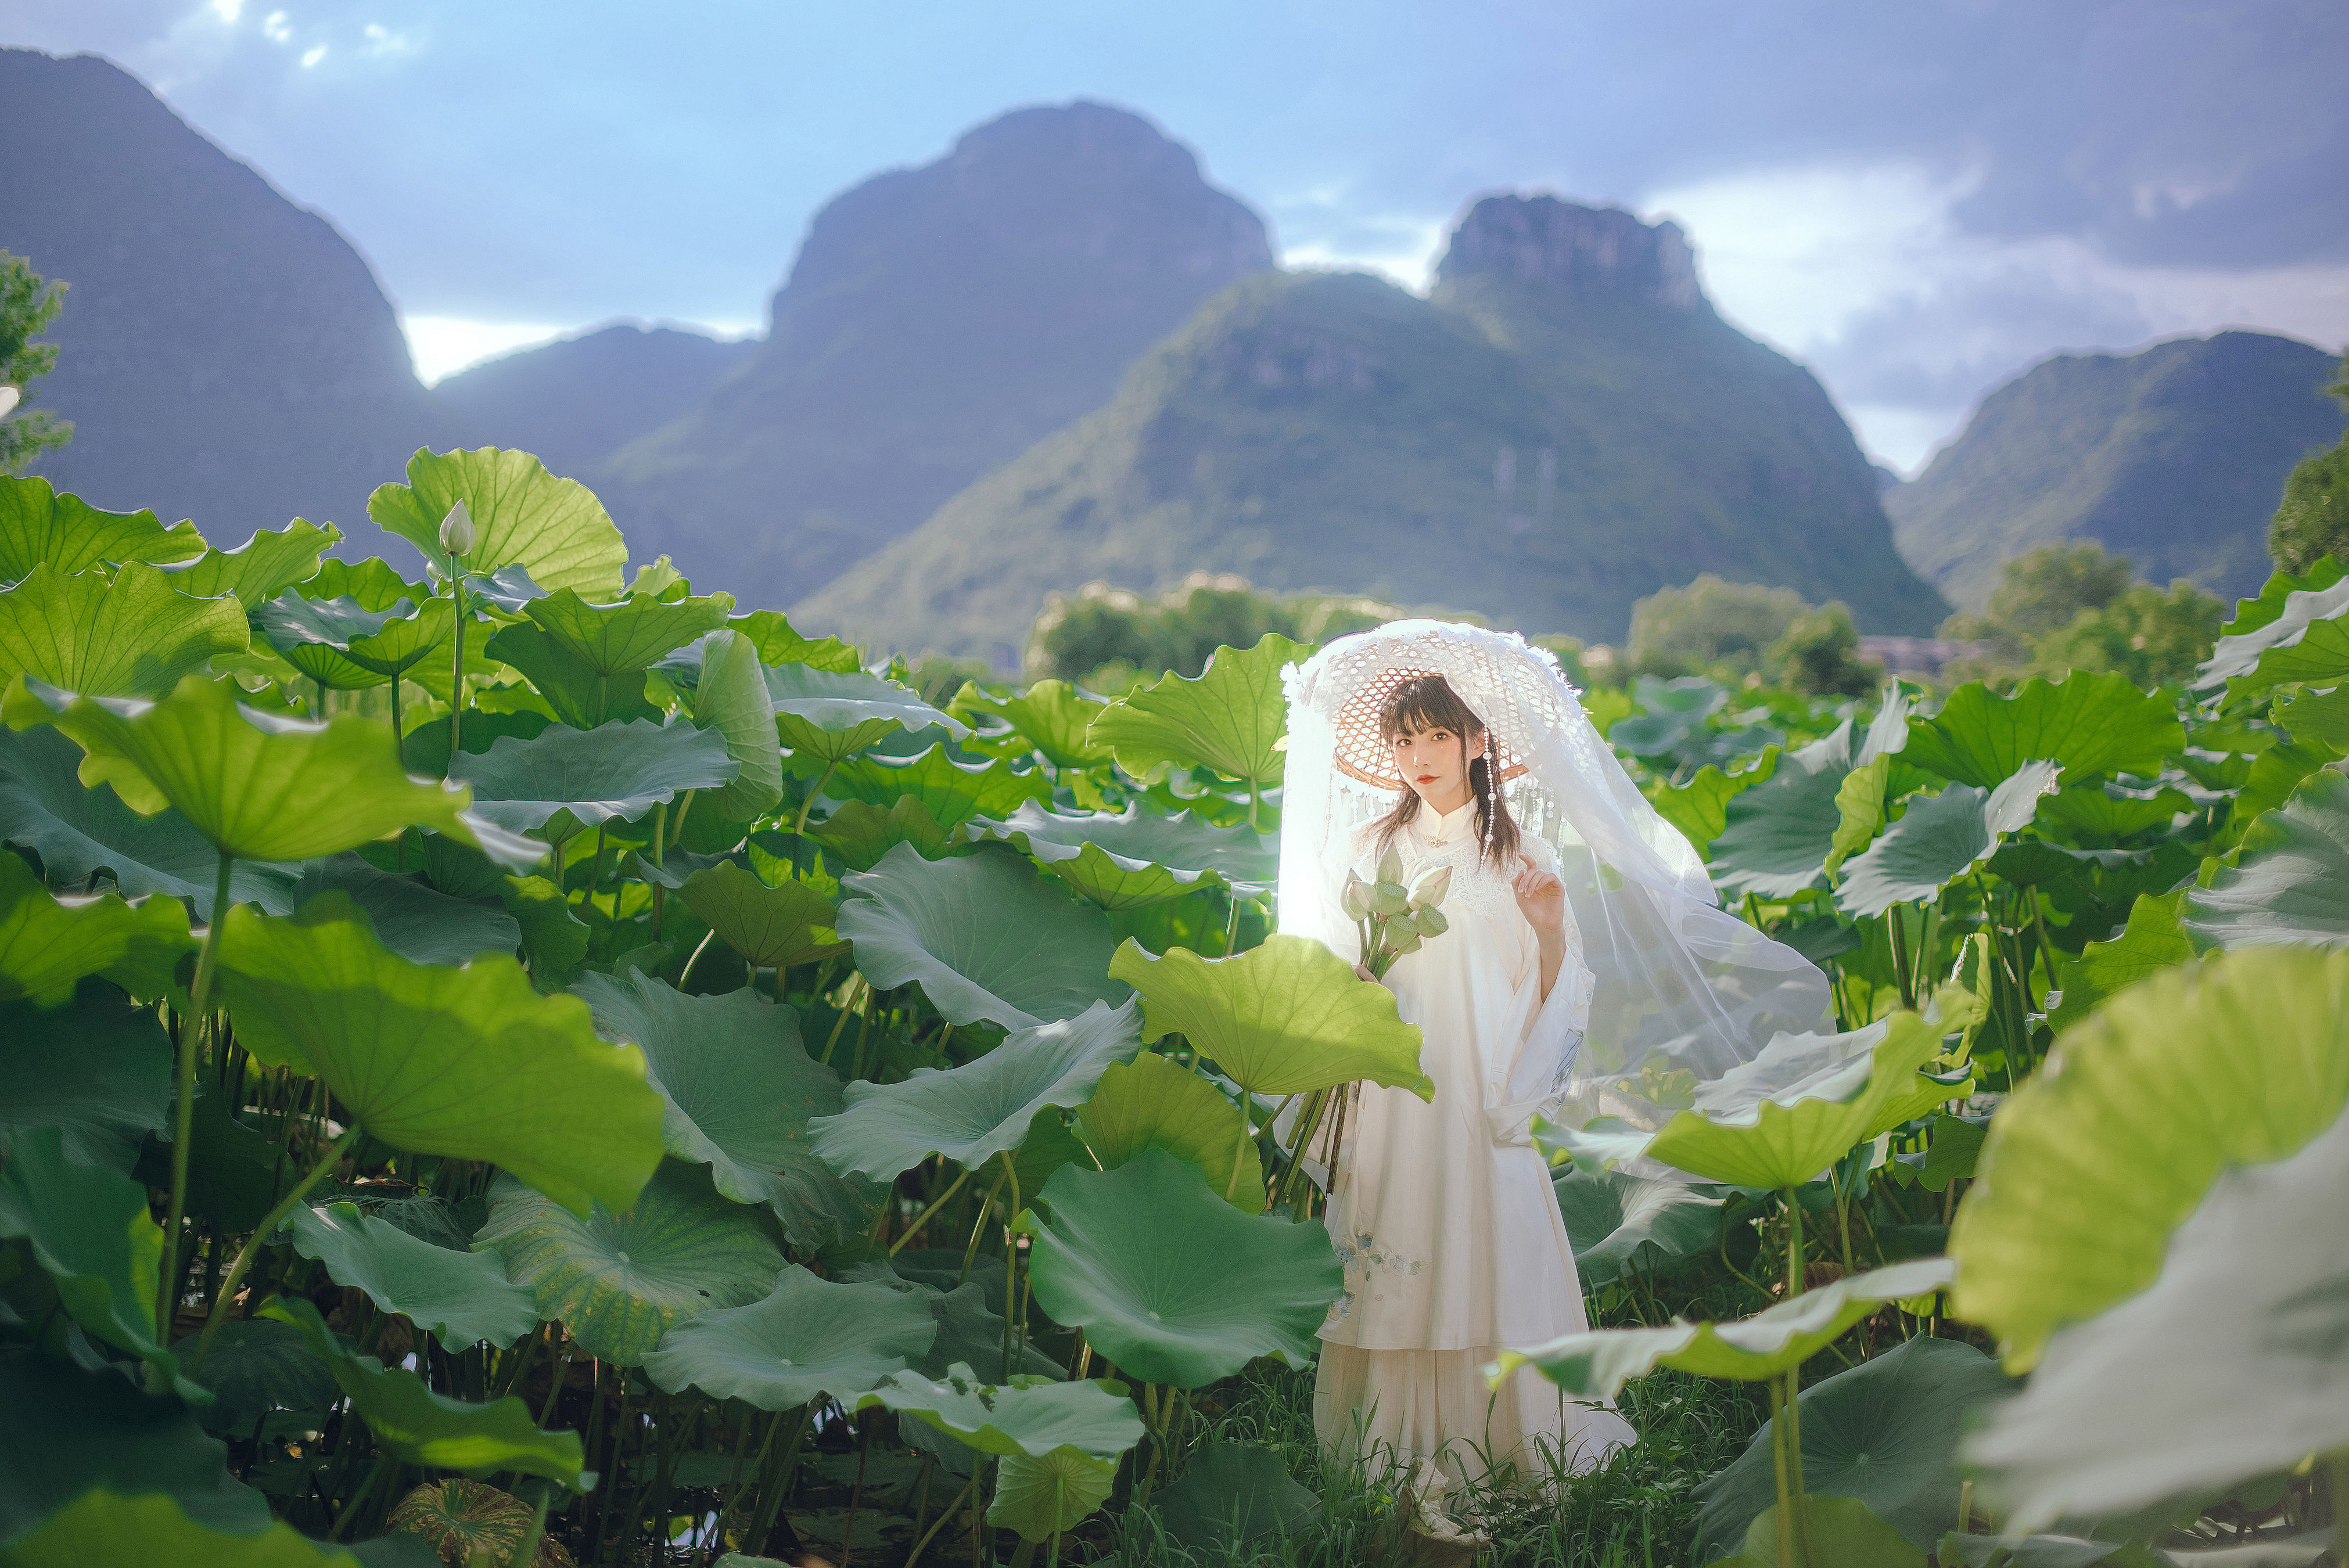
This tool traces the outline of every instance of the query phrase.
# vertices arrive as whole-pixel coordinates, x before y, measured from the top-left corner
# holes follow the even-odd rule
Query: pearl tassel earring
[[[1487,763],[1486,791],[1486,805],[1484,839],[1484,859],[1490,863],[1497,809],[1497,775],[1496,754],[1491,726],[1485,727],[1485,759]]]

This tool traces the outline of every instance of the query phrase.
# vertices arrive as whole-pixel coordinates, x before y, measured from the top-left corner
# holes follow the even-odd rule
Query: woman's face
[[[1406,783],[1433,810],[1449,812],[1467,801],[1470,794],[1467,769],[1471,746],[1482,748],[1482,733],[1465,734],[1440,726],[1416,729],[1405,722],[1390,738],[1390,747],[1395,767]]]

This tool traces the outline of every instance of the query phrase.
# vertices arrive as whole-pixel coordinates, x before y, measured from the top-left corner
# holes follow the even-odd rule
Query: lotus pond
[[[16,1564],[1299,1563],[1998,1565],[2314,1563],[2327,1553],[2349,1465],[2349,579],[2329,560],[2242,603],[2192,690],[2138,691],[2117,675],[1936,692],[1895,682],[1857,706],[1688,679],[1591,691],[1593,717],[1744,916],[1816,960],[1835,981],[1836,1032],[1790,1040],[1651,1132],[1580,1117],[1542,1131],[1596,1327],[1506,1358],[1631,1416],[1642,1440],[1587,1474],[1504,1476],[1420,1517],[1392,1474],[1324,1462],[1310,1431],[1312,1337],[1340,1276],[1293,1148],[1342,1084],[1417,1082],[1417,1032],[1319,944],[1269,934],[1283,770],[1280,668],[1309,650],[1275,636],[1105,701],[1063,682],[940,681],[640,565],[595,498],[520,452],[419,453],[368,509],[420,562],[335,559],[336,530],[300,521],[234,545],[9,478],[0,488],[0,1560]]]

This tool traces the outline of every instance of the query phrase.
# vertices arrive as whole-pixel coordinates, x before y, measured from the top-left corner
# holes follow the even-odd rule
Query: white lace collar
[[[1414,816],[1413,825],[1422,841],[1431,848],[1446,847],[1475,835],[1475,800],[1473,796],[1451,812],[1437,814],[1423,801],[1422,810]]]

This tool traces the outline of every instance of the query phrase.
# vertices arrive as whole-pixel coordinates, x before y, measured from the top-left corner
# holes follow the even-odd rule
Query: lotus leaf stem
[[[1003,1363],[1001,1378],[1008,1382],[1013,1370],[1013,1346],[1015,1332],[1015,1280],[1019,1272],[1017,1248],[1009,1228],[1016,1220],[1020,1209],[1020,1194],[1013,1152],[1008,1150],[1000,1155],[1011,1194],[1006,1218],[1006,1277],[1004,1301]]]
[[[452,619],[453,655],[450,725],[450,755],[452,761],[460,750],[461,720],[463,703],[465,603],[462,575],[458,569],[456,555],[449,556],[450,577],[455,609]]]
[[[708,932],[695,948],[679,977],[678,987],[682,992],[688,982],[693,969],[702,954],[716,936],[714,929]]]
[[[975,1464],[973,1476],[949,1503],[926,1533],[922,1535],[906,1561],[905,1568],[914,1568],[933,1539],[953,1519],[977,1486],[978,1467]]]
[[[197,1040],[205,1022],[220,944],[230,905],[230,886],[234,857],[223,850],[220,851],[210,921],[191,988],[191,1008],[180,1029],[176,1066],[177,1093],[171,1160],[171,1181],[155,1310],[157,1342],[168,1346],[183,1272],[180,1260],[192,1138],[192,1106]]]
[[[1241,1086],[1237,1099],[1238,1126],[1233,1161],[1225,1196],[1226,1202],[1232,1201],[1236,1196],[1238,1179],[1250,1141],[1250,1092],[1246,1086]]]
[[[668,841],[668,848],[674,848],[681,837],[683,827],[698,792],[694,789],[688,789],[680,799],[675,822],[672,827]],[[665,851],[662,857],[665,863]]]
[[[237,1286],[267,1241],[313,1187],[339,1163],[362,1133],[361,1126],[355,1120],[337,1137],[316,1164],[291,1189],[264,1218],[238,1253],[221,1284],[219,1295],[209,1315],[190,1368],[191,1375],[200,1368],[210,1345],[222,1322]]]
[[[793,829],[795,836],[805,835],[808,817],[814,800],[837,767],[837,759],[828,760],[819,776],[803,799]]]
[[[993,1202],[1006,1178],[999,1174],[982,1202],[964,1254],[957,1286],[968,1282],[976,1256],[978,1245]]]
[[[536,1563],[543,1537],[551,1494],[542,1490],[538,1500],[533,1523],[507,1560],[507,1568],[530,1568]]]
[[[1785,1442],[1785,1406],[1783,1379],[1774,1378],[1768,1382],[1773,1408],[1771,1426],[1772,1451],[1776,1512],[1775,1523],[1777,1561],[1785,1563],[1795,1563],[1793,1496],[1789,1488]]]
[[[326,1539],[330,1542],[340,1542],[380,1486],[388,1473],[395,1469],[395,1461],[387,1451],[378,1456],[357,1494],[346,1505]]]
[[[943,1205],[956,1194],[968,1180],[970,1172],[966,1168],[936,1200],[932,1202],[912,1222],[889,1250],[889,1255],[894,1257]]]

